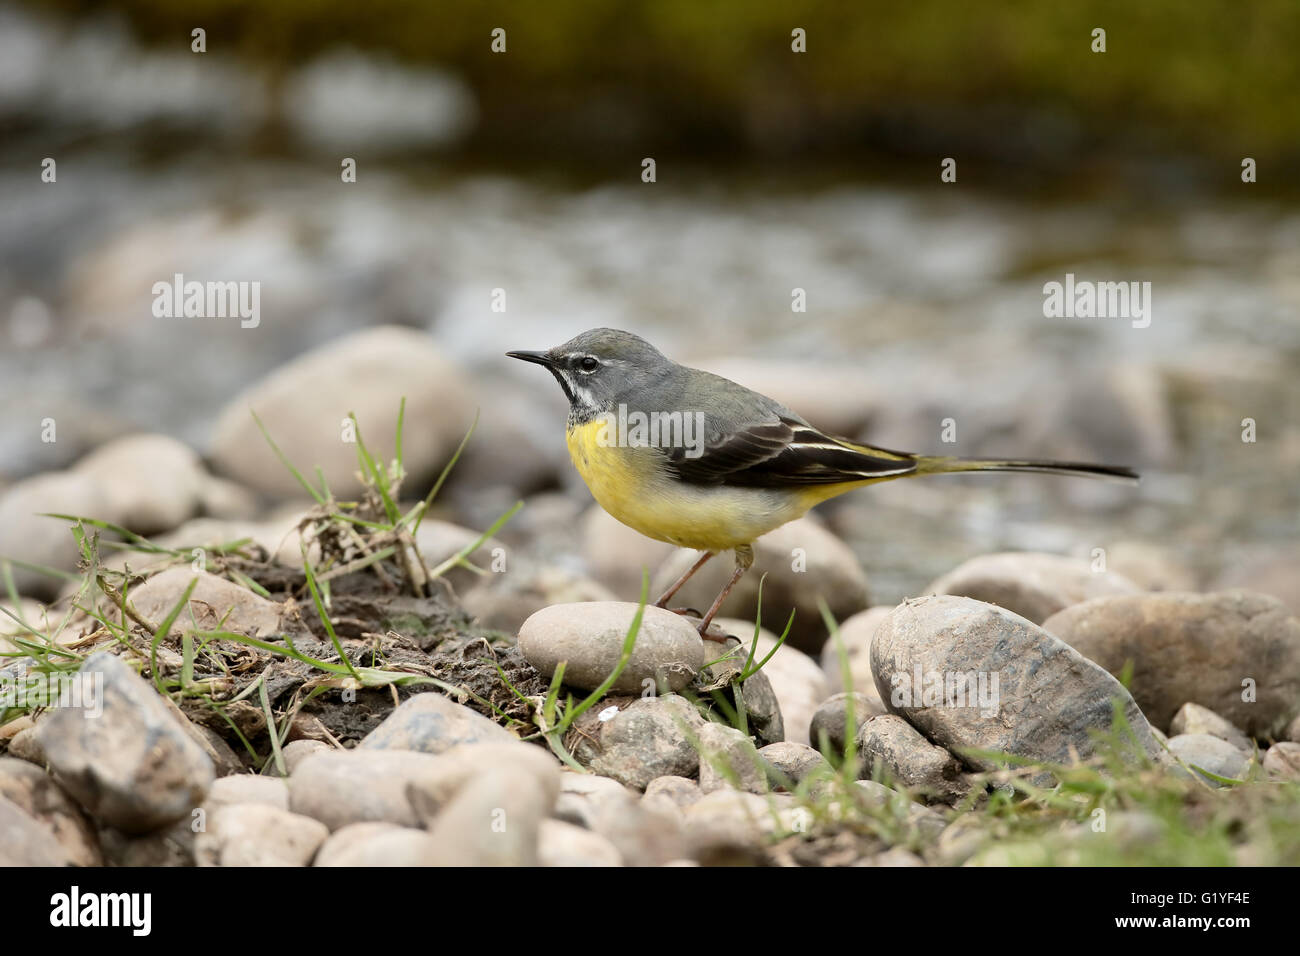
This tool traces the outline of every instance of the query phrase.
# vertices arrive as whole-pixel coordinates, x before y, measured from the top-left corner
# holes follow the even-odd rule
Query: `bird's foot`
[[[702,639],[722,644],[725,644],[734,637],[724,632],[714,624],[711,623],[706,626],[697,628]]]
[[[700,611],[694,608],[686,607],[679,607],[677,608],[663,608],[666,610],[679,615],[699,618],[703,617]]]

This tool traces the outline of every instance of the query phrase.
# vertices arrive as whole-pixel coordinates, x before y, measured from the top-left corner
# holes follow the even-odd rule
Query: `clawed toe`
[[[725,644],[732,639],[732,635],[723,632],[710,624],[706,628],[698,629],[702,639],[721,644]]]

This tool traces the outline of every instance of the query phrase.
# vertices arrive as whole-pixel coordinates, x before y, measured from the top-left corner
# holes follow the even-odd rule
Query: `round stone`
[[[564,683],[575,688],[594,691],[616,668],[626,637],[638,606],[628,602],[584,602],[549,606],[531,615],[519,630],[518,645],[526,660],[548,677],[552,676],[561,662],[565,662]],[[704,644],[691,622],[671,611],[649,606],[645,610],[630,659],[610,689],[614,692],[640,692],[648,687],[675,692],[689,685],[706,661]]]

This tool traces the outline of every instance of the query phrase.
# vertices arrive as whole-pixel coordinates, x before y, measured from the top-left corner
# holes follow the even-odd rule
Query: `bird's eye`
[[[579,367],[581,371],[589,373],[594,372],[600,365],[599,361],[594,356],[584,356],[579,363]]]

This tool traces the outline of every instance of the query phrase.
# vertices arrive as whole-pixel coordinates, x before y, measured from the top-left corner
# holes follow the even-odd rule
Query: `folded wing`
[[[678,479],[692,484],[761,487],[830,484],[900,476],[915,472],[917,467],[914,456],[854,444],[825,434],[804,422],[781,415],[769,420],[747,424],[742,428],[710,433],[698,455],[692,457],[684,447],[665,449],[670,467]]]

